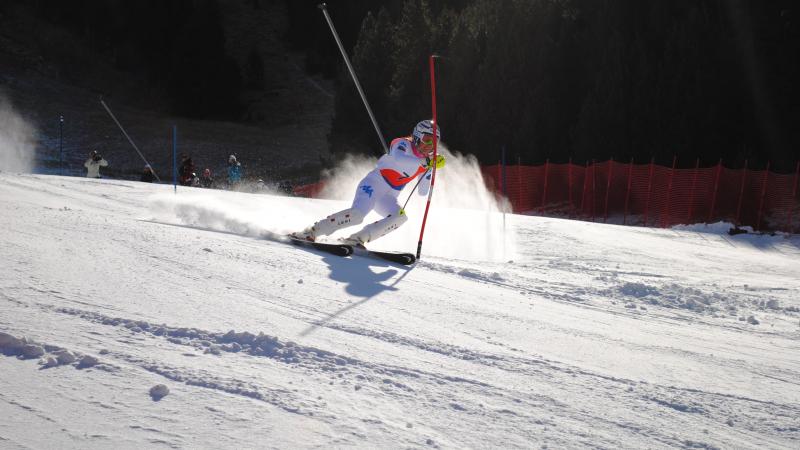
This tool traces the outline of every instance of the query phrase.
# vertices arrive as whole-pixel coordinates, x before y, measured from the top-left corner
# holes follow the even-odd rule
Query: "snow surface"
[[[411,268],[364,258],[342,258],[288,245],[272,237],[345,206],[346,202],[224,192],[139,183],[0,172],[0,448],[296,448],[319,447],[412,448],[800,448],[800,238],[789,236],[725,235],[728,225],[654,229],[501,214],[502,206],[479,210],[463,198],[479,196],[478,204],[494,204],[462,179],[448,179],[444,170],[434,197],[420,262]],[[375,246],[415,251],[423,200],[412,200],[409,223]],[[447,167],[470,166],[468,159],[452,158]]]

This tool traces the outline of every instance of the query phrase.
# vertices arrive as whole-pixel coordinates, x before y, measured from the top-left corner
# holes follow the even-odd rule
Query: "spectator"
[[[190,156],[185,153],[181,154],[181,164],[178,171],[179,175],[179,183],[184,186],[192,186],[196,177],[194,165]]]
[[[213,186],[213,182],[214,182],[211,170],[208,168],[204,169],[204,170],[199,182],[201,187],[206,188],[212,188]]]
[[[154,181],[154,174],[150,165],[148,163],[144,168],[141,176],[140,181],[144,182],[151,183]]]
[[[237,160],[236,155],[230,155],[228,162],[228,184],[230,189],[237,189],[241,181],[242,174],[242,170],[241,165]]]
[[[255,184],[254,187],[254,191],[258,193],[259,192],[263,192],[268,190],[268,188],[263,179],[258,179]]]
[[[293,186],[291,182],[287,180],[288,181],[283,181],[279,182],[278,186],[278,190],[288,195],[292,195],[293,191]]]
[[[89,156],[84,165],[87,169],[87,178],[101,178],[100,171],[100,167],[108,167],[108,162],[96,151],[92,151]]]

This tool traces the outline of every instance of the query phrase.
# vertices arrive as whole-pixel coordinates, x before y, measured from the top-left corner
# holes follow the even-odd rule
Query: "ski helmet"
[[[425,134],[429,135],[433,135],[433,121],[427,119],[419,122],[415,127],[412,134],[415,142],[419,142]],[[441,135],[439,127],[437,123],[436,128],[436,138],[441,140]]]

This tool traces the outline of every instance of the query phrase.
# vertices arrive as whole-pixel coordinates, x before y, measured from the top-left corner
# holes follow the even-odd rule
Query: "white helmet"
[[[422,139],[423,135],[433,135],[433,121],[426,119],[427,120],[420,121],[415,127],[412,134],[415,142],[417,142]],[[436,136],[437,140],[441,138],[440,128],[437,123],[436,130]]]

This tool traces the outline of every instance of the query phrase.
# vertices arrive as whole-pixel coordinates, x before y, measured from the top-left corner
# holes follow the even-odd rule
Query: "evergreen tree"
[[[392,134],[407,134],[417,121],[430,116],[430,81],[428,75],[428,58],[431,52],[430,40],[435,26],[431,18],[427,0],[405,0],[402,13],[391,36],[393,49],[390,61],[393,68],[389,94],[389,114],[387,128]]]
[[[254,45],[248,54],[245,69],[246,79],[245,86],[250,89],[257,90],[263,90],[265,87],[265,79],[264,62],[259,53],[257,45]]]
[[[241,75],[237,64],[224,50],[225,37],[220,20],[219,7],[216,1],[210,0],[199,3],[187,22],[181,29],[173,45],[168,74],[168,91],[171,95],[175,112],[191,117],[234,117],[240,111],[239,96],[242,85]]]
[[[782,158],[793,171],[800,142],[800,128],[793,126],[800,117],[793,85],[800,70],[800,28],[786,5],[745,0],[722,2],[715,0],[676,0],[669,2],[570,0],[473,0],[437,2],[433,8],[424,0],[405,0],[401,10],[390,11],[396,25],[391,34],[390,59],[384,62],[392,79],[373,78],[388,90],[387,95],[372,94],[388,135],[407,132],[409,118],[426,117],[431,109],[427,57],[433,51],[447,56],[438,65],[440,121],[450,147],[477,155],[485,163],[496,163],[501,146],[530,164],[557,161],[617,158],[644,162],[655,156],[659,164],[669,164],[676,154],[679,164],[692,165],[697,156],[710,165],[722,157],[735,167],[748,158],[750,166]],[[348,134],[343,126],[333,126],[332,142]],[[337,99],[337,122],[348,103]],[[362,32],[358,45],[366,45],[363,39],[376,39]],[[370,91],[381,92],[381,87],[373,84]]]
[[[392,75],[392,65],[390,59],[393,49],[392,35],[394,30],[390,15],[387,10],[382,8],[375,18],[371,12],[367,14],[362,23],[358,41],[353,52],[352,63],[363,90],[380,126],[384,126],[388,113],[388,89]],[[335,110],[330,140],[332,152],[339,153],[363,152],[373,154],[381,154],[384,148],[376,140],[376,134],[367,112],[349,73],[342,67],[341,82],[337,91]],[[383,127],[384,138],[391,139],[391,135]]]

